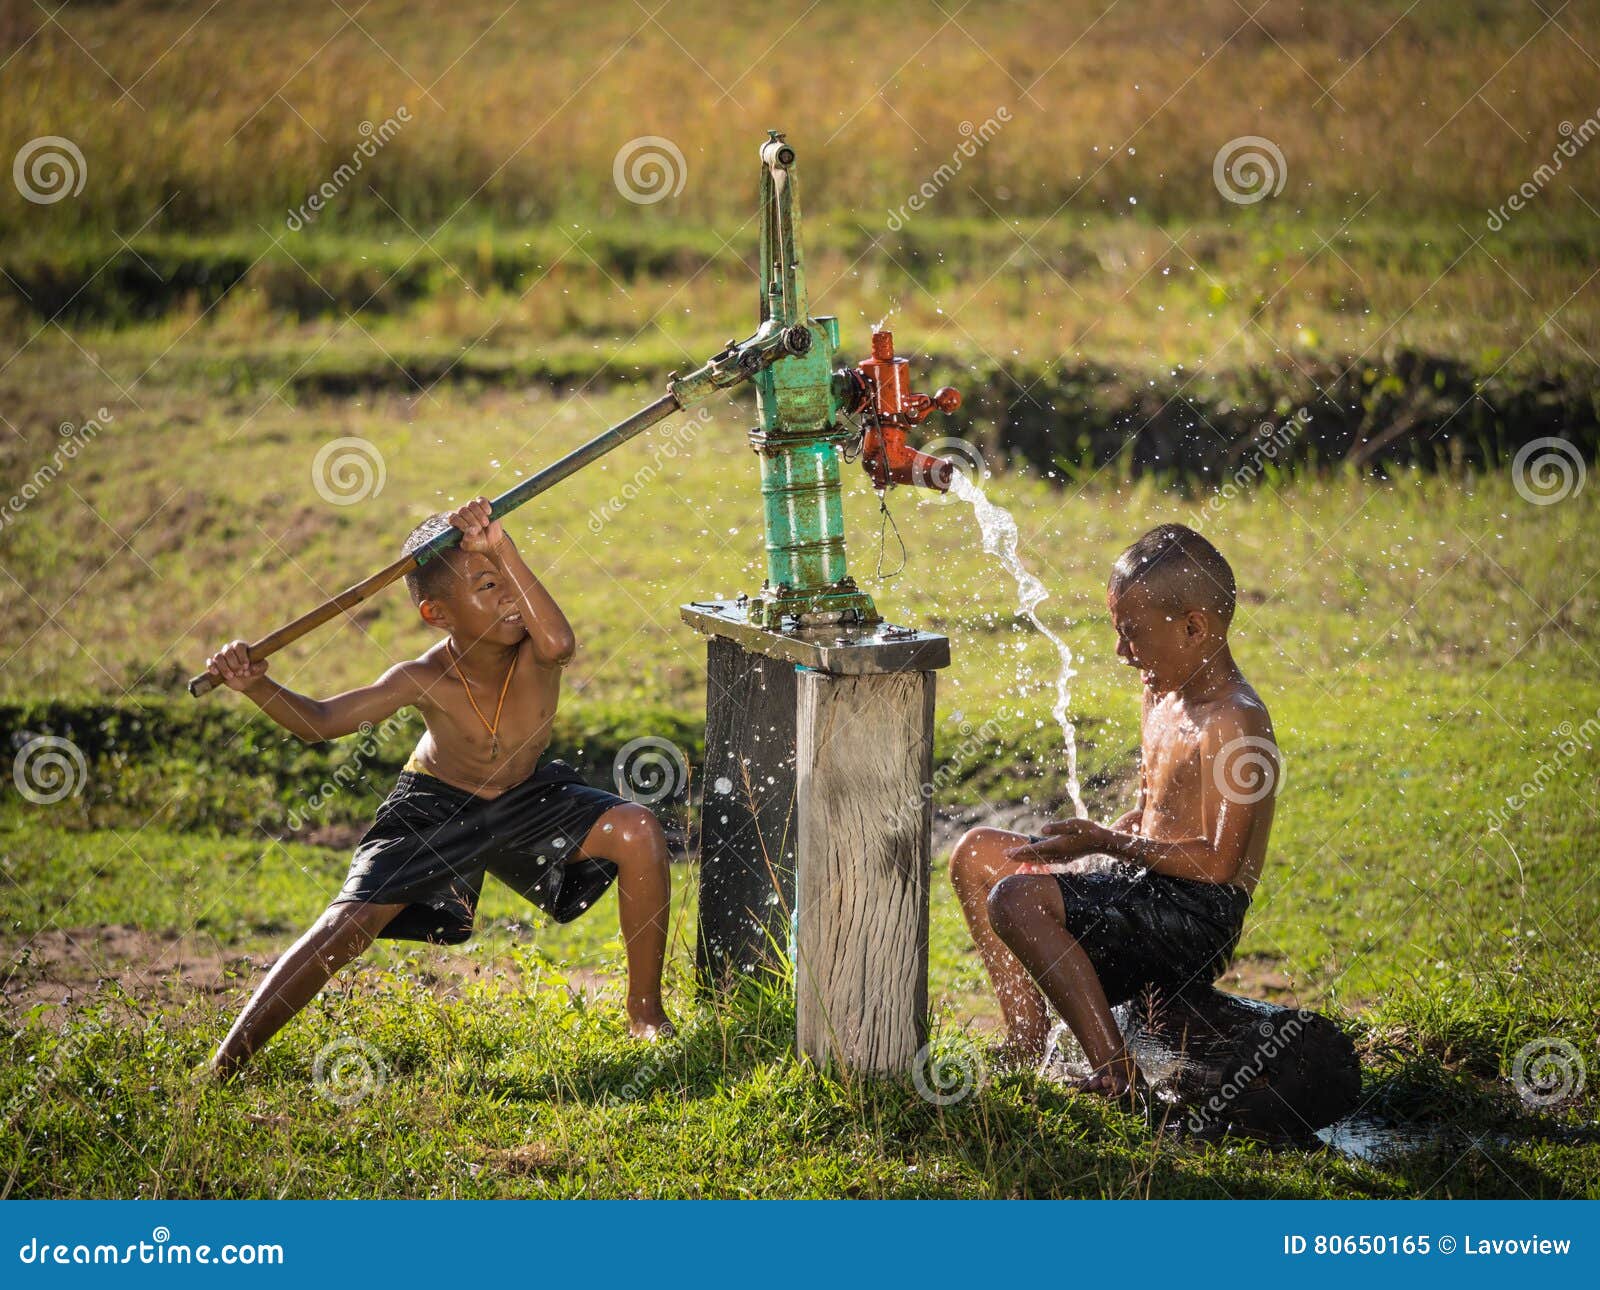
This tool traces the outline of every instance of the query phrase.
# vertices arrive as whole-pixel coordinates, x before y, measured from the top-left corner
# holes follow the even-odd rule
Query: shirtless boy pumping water
[[[393,666],[371,684],[322,700],[295,693],[268,678],[266,661],[251,662],[244,641],[231,642],[210,659],[207,667],[291,733],[310,741],[329,740],[379,722],[406,706],[419,710],[427,728],[358,846],[343,887],[308,931],[276,961],[213,1056],[209,1070],[222,1077],[232,1073],[317,994],[334,973],[381,937],[454,945],[470,937],[485,873],[491,873],[561,923],[578,917],[615,881],[628,970],[627,1010],[631,1033],[645,1039],[670,1032],[660,994],[668,922],[669,858],[663,827],[647,808],[585,784],[572,768],[555,759],[539,764],[550,739],[562,671],[576,649],[573,630],[558,605],[525,563],[484,498],[420,525],[404,544],[409,554],[451,525],[463,532],[459,543],[406,577],[419,617],[443,637],[419,657]]]

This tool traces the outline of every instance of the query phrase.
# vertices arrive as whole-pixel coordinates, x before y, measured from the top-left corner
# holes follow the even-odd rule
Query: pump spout
[[[924,422],[935,409],[949,413],[960,407],[962,400],[959,391],[945,386],[932,395],[911,392],[908,360],[895,355],[892,333],[882,330],[872,333],[872,355],[848,373],[856,395],[849,410],[860,414],[865,427],[861,447],[861,462],[879,491],[893,484],[911,484],[947,492],[955,466],[948,460],[925,454],[907,445],[907,430]]]
[[[954,467],[949,460],[930,455],[910,447],[906,442],[904,429],[896,426],[874,427],[868,429],[863,439],[862,460],[875,488],[881,490],[891,485],[914,485],[932,488],[940,492],[948,492]]]

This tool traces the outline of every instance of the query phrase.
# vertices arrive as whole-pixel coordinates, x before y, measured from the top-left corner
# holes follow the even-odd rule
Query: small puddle
[[[1349,1158],[1381,1166],[1401,1156],[1441,1147],[1460,1154],[1475,1148],[1507,1148],[1530,1143],[1555,1143],[1578,1144],[1600,1141],[1600,1124],[1530,1123],[1526,1132],[1499,1130],[1474,1133],[1461,1126],[1438,1122],[1392,1123],[1373,1116],[1353,1115],[1315,1134],[1325,1145]]]
[[[1373,1164],[1383,1164],[1395,1157],[1423,1150],[1465,1136],[1445,1125],[1416,1123],[1397,1126],[1371,1116],[1354,1115],[1318,1131],[1315,1136],[1327,1146],[1347,1157]],[[1496,1143],[1512,1140],[1506,1135],[1494,1135]]]

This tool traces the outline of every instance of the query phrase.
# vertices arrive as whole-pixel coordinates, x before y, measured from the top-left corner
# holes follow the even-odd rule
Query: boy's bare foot
[[[1075,1091],[1106,1097],[1118,1103],[1137,1109],[1147,1104],[1151,1094],[1151,1087],[1137,1066],[1131,1060],[1121,1064],[1109,1064],[1083,1079],[1068,1082],[1066,1086]]]
[[[676,1029],[659,1004],[652,1006],[647,1005],[629,1009],[629,1033],[634,1038],[653,1042],[672,1038],[676,1036]]]
[[[655,1022],[630,1021],[629,1032],[631,1037],[651,1042],[674,1038],[677,1030],[670,1020],[663,1018]]]

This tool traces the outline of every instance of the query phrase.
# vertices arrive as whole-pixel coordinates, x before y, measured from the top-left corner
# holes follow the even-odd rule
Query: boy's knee
[[[1045,915],[1043,883],[1054,883],[1048,875],[1016,874],[1001,879],[991,890],[987,899],[987,908],[990,926],[1003,940],[1007,940],[1030,923],[1038,920]]]
[[[967,830],[956,843],[956,854],[975,854],[992,848],[1001,837],[1005,836],[1004,831],[990,826],[979,826]]]
[[[635,803],[627,803],[608,809],[596,824],[601,837],[626,846],[635,846],[646,843],[665,843],[665,832],[657,816],[645,806]]]
[[[319,921],[323,929],[331,936],[357,938],[370,944],[404,906],[400,905],[385,905],[355,901],[342,901],[329,905]]]
[[[971,828],[961,836],[951,853],[949,868],[952,880],[958,880],[960,874],[975,862],[981,861],[998,847],[1002,837],[1006,836],[1002,830],[986,826]]]

